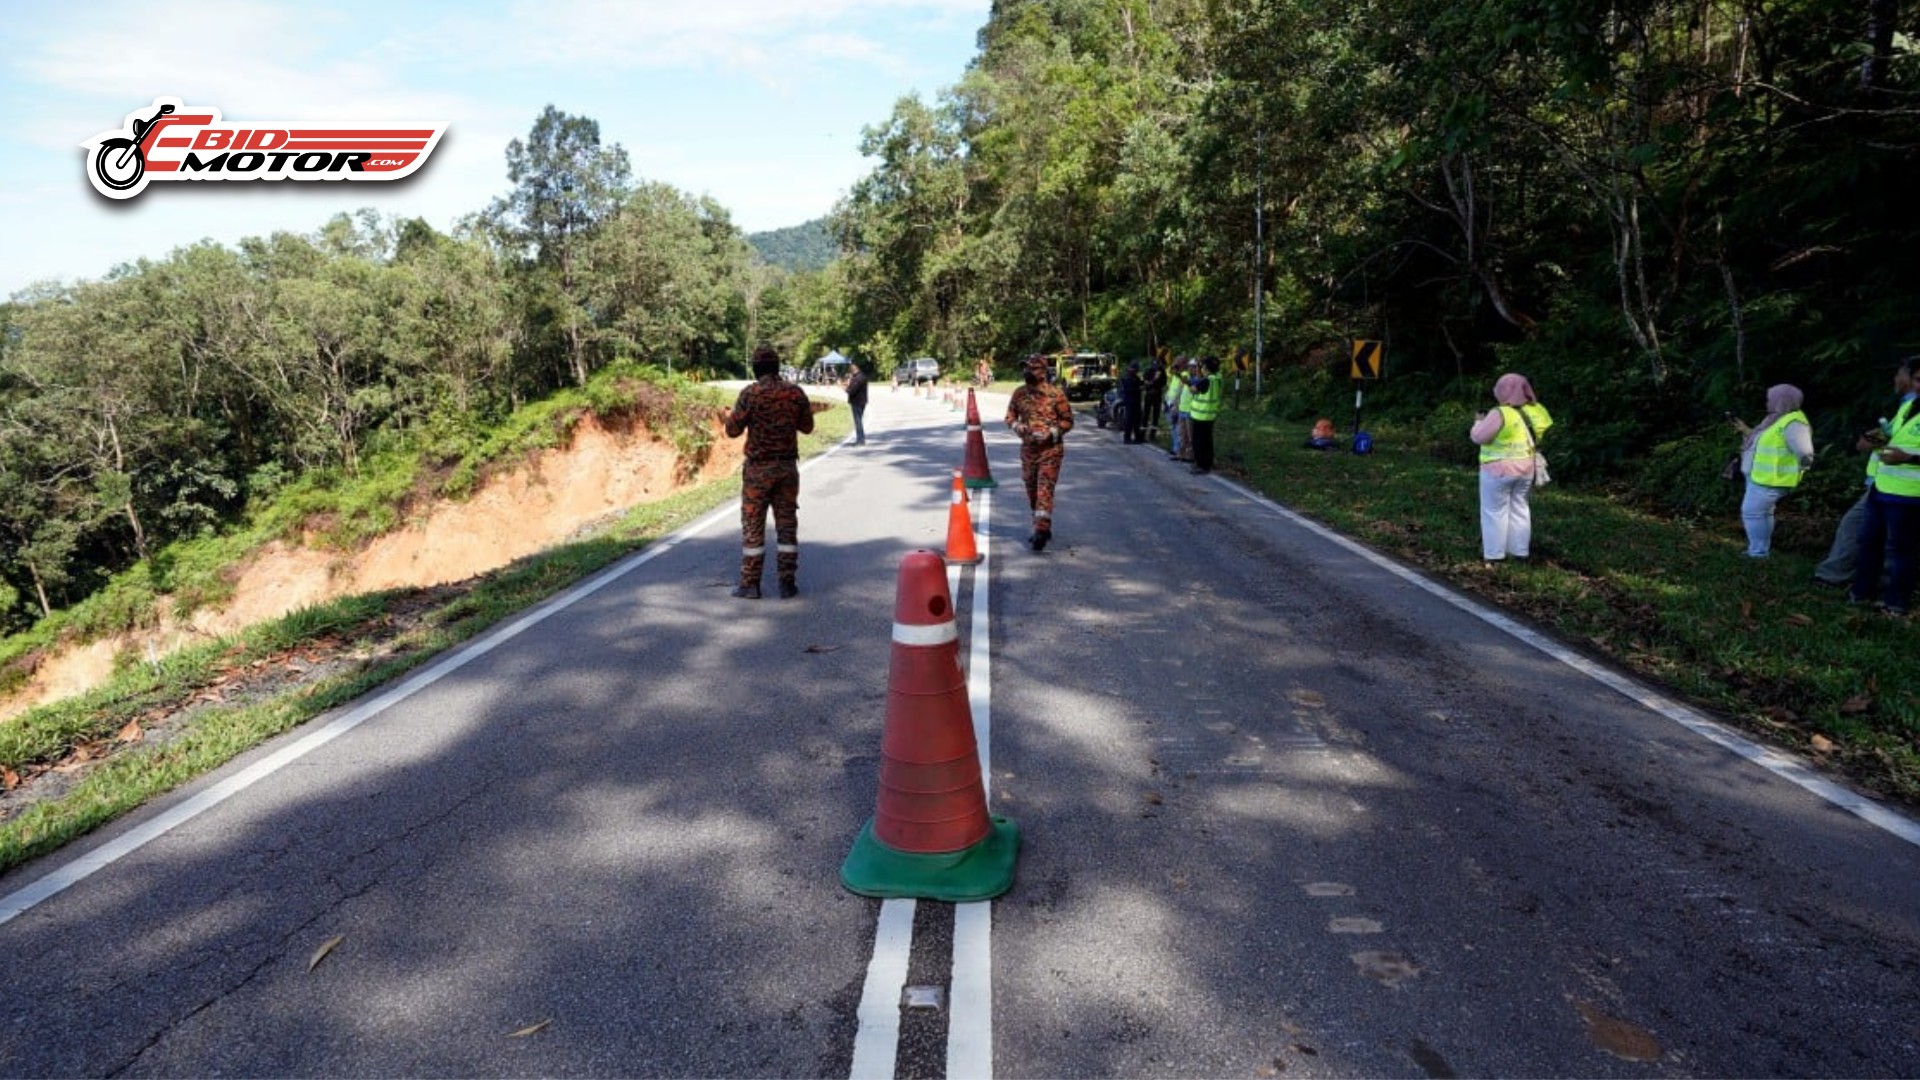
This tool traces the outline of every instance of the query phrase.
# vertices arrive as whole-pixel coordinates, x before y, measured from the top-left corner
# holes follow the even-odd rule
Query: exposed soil
[[[279,540],[260,550],[238,573],[235,591],[225,607],[195,611],[185,620],[164,616],[158,628],[60,649],[40,658],[28,683],[0,700],[0,722],[44,703],[86,691],[109,680],[117,658],[130,651],[149,660],[192,643],[228,635],[254,624],[342,596],[403,587],[422,588],[466,580],[575,536],[597,522],[739,469],[742,443],[718,438],[700,471],[682,478],[676,449],[640,428],[611,427],[590,415],[576,423],[569,446],[538,452],[521,465],[493,476],[467,501],[437,501],[420,508],[402,527],[349,554]]]

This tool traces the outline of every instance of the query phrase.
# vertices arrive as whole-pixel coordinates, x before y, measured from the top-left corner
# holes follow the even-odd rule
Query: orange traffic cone
[[[976,544],[968,506],[969,501],[960,469],[953,471],[946,554],[946,561],[950,564],[974,565],[981,561]]]
[[[1011,887],[1020,837],[1014,822],[989,815],[965,682],[958,663],[958,637],[942,559],[923,549],[904,556],[898,574],[892,650],[876,812],[861,831],[841,869],[841,882],[851,891],[865,896],[922,898],[960,903],[993,899]]]
[[[990,472],[978,408],[973,390],[969,388],[967,392],[966,421],[967,430],[963,471],[966,488],[990,489],[998,486]]]

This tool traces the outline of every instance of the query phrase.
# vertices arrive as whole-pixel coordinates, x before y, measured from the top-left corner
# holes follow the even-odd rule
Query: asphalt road
[[[114,860],[0,924],[0,1075],[329,1075],[847,1076],[863,1039],[862,1006],[898,1018],[896,1075],[933,1077],[982,1071],[948,1063],[970,980],[950,973],[990,962],[992,1072],[1002,1076],[1891,1076],[1920,1074],[1920,847],[1709,740],[1246,493],[1085,424],[1070,440],[1053,547],[1031,554],[1014,448],[985,404],[998,492],[983,502],[988,562],[955,577],[964,632],[990,656],[992,808],[1019,821],[1024,838],[1015,887],[983,918],[929,901],[914,905],[904,983],[951,990],[950,1009],[895,1010],[871,974],[881,905],[840,889],[837,868],[874,804],[897,559],[914,546],[942,547],[962,420],[940,405],[875,387],[868,443],[815,461],[802,480],[802,597],[745,603],[726,596],[739,558],[734,516],[725,514],[418,675],[402,701],[342,710],[54,857],[0,879],[0,910],[86,855]],[[299,746],[304,752],[247,787],[234,780]]]

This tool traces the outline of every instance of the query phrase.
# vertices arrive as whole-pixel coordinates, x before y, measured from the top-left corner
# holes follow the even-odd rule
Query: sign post
[[[1359,434],[1364,397],[1364,385],[1366,381],[1380,379],[1384,364],[1384,343],[1377,340],[1354,339],[1352,343],[1351,377],[1354,381],[1356,390],[1354,432]]]

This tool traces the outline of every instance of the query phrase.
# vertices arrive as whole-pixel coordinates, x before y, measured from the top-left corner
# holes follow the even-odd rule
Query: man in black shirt
[[[854,445],[864,445],[865,441],[863,419],[865,409],[868,403],[868,381],[861,361],[855,361],[852,365],[851,372],[845,389],[848,403],[852,412],[854,427],[856,436]]]

